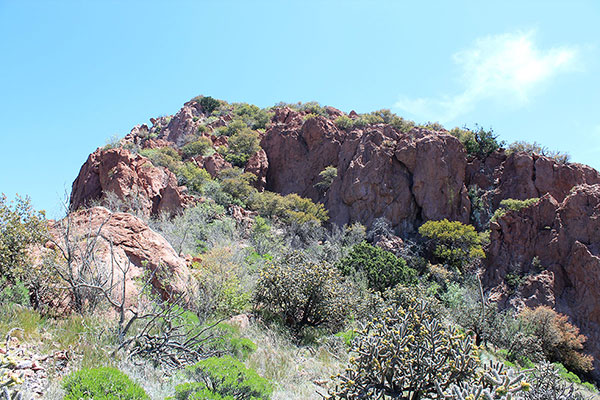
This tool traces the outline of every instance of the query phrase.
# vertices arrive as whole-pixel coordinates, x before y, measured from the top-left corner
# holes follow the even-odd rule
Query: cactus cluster
[[[479,361],[478,350],[471,337],[460,334],[456,330],[444,327],[429,311],[426,302],[416,301],[404,308],[387,308],[382,318],[376,318],[359,331],[352,347],[353,356],[350,360],[350,364],[344,373],[334,377],[334,384],[329,393],[331,399],[370,399],[403,398],[415,400],[436,396],[439,391],[443,392],[451,389],[451,386],[474,378]]]

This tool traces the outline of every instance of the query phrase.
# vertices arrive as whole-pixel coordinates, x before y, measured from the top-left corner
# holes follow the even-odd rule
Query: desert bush
[[[181,162],[181,157],[178,152],[174,149],[170,147],[161,147],[163,148],[151,149],[145,149],[140,152],[141,155],[149,159],[154,166],[161,166],[166,168],[175,173]]]
[[[233,165],[235,166],[242,167],[246,164],[250,157],[260,149],[259,142],[259,137],[257,133],[249,129],[244,129],[230,136],[228,143],[228,147],[225,153],[225,159]]]
[[[382,109],[377,111],[372,112],[371,114],[382,118],[383,122],[392,126],[397,129],[401,132],[406,133],[410,131],[416,124],[412,121],[406,120],[392,112],[388,109]]]
[[[30,199],[17,196],[13,202],[8,202],[5,195],[1,193],[0,198],[0,278],[6,279],[6,282],[12,284],[19,280],[27,280],[26,275],[28,271],[28,255],[27,251],[28,247],[37,244],[42,244],[46,235],[46,226],[45,215],[43,211],[35,211],[31,204]]]
[[[197,278],[198,292],[197,298],[203,303],[201,312],[206,315],[229,316],[243,312],[249,305],[251,288],[241,265],[236,262],[235,255],[230,249],[216,247],[201,255],[201,260],[192,264],[192,273]]]
[[[319,264],[308,262],[295,254],[279,262],[268,263],[262,270],[256,288],[254,299],[257,309],[267,316],[278,318],[295,332],[300,333],[306,327],[324,327],[335,329],[340,328],[351,312],[352,300],[351,295],[352,289],[349,283],[345,281],[335,267],[327,264]]]
[[[230,197],[223,199],[225,200],[229,200],[229,203],[221,205],[237,204],[245,208],[255,209],[255,204],[257,200],[258,192],[251,184],[256,180],[256,175],[248,172],[243,172],[241,168],[233,167],[235,168],[224,169],[219,175],[221,190]]]
[[[212,141],[208,138],[202,137],[197,140],[193,142],[189,143],[182,147],[182,152],[184,159],[185,159],[197,156],[201,156],[205,155],[208,150],[212,148]]]
[[[386,289],[401,284],[413,284],[416,280],[416,272],[411,268],[407,267],[406,262],[402,259],[378,247],[363,242],[354,246],[348,256],[338,262],[337,266],[344,275],[360,275],[365,277],[369,288],[382,292]]]
[[[430,315],[424,302],[416,302],[405,308],[388,308],[382,318],[375,318],[358,332],[358,336],[353,342],[350,363],[345,372],[336,378],[330,391],[331,399],[389,398],[420,399],[429,398],[442,390],[448,390],[452,384],[457,384],[473,377],[478,364],[477,351],[471,338],[465,337],[452,329],[443,327],[439,320]]]
[[[293,193],[285,196],[282,196],[276,193],[266,191],[261,193],[258,199],[258,203],[255,208],[263,217],[275,218],[279,219],[288,224],[294,223],[301,224],[308,222],[315,222],[319,224],[328,220],[327,211],[322,204],[313,202],[309,199],[305,198]]]
[[[485,254],[482,247],[482,239],[471,225],[466,225],[456,221],[449,221],[446,219],[439,221],[428,221],[419,228],[419,234],[426,239],[426,244],[430,252],[438,261],[446,264],[458,271],[463,272],[466,268],[484,258]]]
[[[505,199],[500,202],[500,206],[494,213],[490,221],[493,222],[504,216],[508,211],[518,211],[524,208],[526,208],[538,202],[540,198],[531,198],[525,200],[509,199]]]
[[[492,129],[487,131],[476,125],[475,129],[461,128],[454,128],[449,133],[458,138],[465,148],[468,154],[474,156],[481,158],[485,158],[486,157],[501,147],[505,143],[497,141],[497,135],[494,135]]]
[[[344,130],[351,129],[354,125],[354,123],[352,119],[345,115],[343,115],[336,118],[334,122],[337,127]]]
[[[318,174],[320,178],[319,182],[314,185],[315,187],[323,192],[327,191],[337,176],[337,168],[333,166],[328,166]]]
[[[205,183],[211,180],[210,174],[204,169],[200,168],[191,162],[186,162],[176,170],[176,174],[178,181],[178,185],[185,185],[190,191],[195,193],[202,194]]]
[[[65,393],[64,400],[80,400],[84,399],[97,400],[145,400],[149,398],[143,389],[126,375],[117,369],[110,367],[99,367],[101,368],[85,369],[74,372],[69,375],[64,379],[63,386]]]
[[[233,121],[229,122],[226,126],[220,127],[215,130],[215,136],[228,136],[230,137],[238,133],[248,129],[247,125],[243,120],[239,119],[234,119]]]
[[[206,115],[210,115],[210,114],[221,106],[221,102],[220,101],[209,96],[198,96],[191,100],[198,102],[201,105],[203,110]]]
[[[271,118],[272,113],[265,109],[261,109],[257,106],[245,103],[233,103],[233,113],[241,119],[249,128],[254,129],[265,129]]]
[[[545,355],[548,360],[562,363],[569,369],[582,373],[591,371],[593,367],[592,365],[593,357],[589,355],[584,355],[581,351],[587,338],[579,333],[579,328],[568,322],[568,317],[555,311],[549,307],[544,306],[540,306],[532,310],[527,308],[522,310],[520,316],[524,321],[533,330],[533,334],[540,340],[542,349]]]
[[[541,145],[536,142],[531,143],[523,141],[516,141],[511,143],[506,151],[507,154],[511,154],[515,152],[525,152],[529,154],[537,154],[545,156],[554,159],[556,162],[564,164],[568,163],[570,159],[570,155],[559,151],[551,151],[546,147]]]
[[[229,356],[207,358],[186,369],[185,374],[193,382],[177,385],[174,400],[210,399],[235,400],[269,400],[274,389],[267,380],[261,377],[253,370],[247,368],[240,362]]]
[[[247,358],[257,350],[257,345],[250,339],[241,335],[239,326],[226,323],[221,323],[215,328],[219,335],[220,339],[216,344],[218,349],[222,350],[224,354],[229,354],[242,361],[246,360]]]
[[[383,123],[384,121],[382,117],[378,115],[374,114],[360,114],[358,118],[354,120],[354,126],[358,127],[362,127],[370,125]]]
[[[549,399],[556,400],[585,400],[584,396],[577,392],[575,386],[567,383],[561,378],[558,370],[555,366],[548,362],[542,362],[534,368],[527,372],[527,376],[530,383],[530,390],[523,395],[523,400],[545,400]]]

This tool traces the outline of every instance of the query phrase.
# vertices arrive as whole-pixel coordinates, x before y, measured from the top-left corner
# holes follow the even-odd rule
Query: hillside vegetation
[[[542,304],[511,306],[507,300],[500,304],[483,281],[491,227],[539,203],[539,198],[498,200],[491,188],[474,185],[460,193],[447,189],[443,203],[469,204],[468,211],[448,206],[449,212],[467,219],[428,218],[428,204],[414,199],[415,212],[404,220],[363,212],[364,218],[342,223],[334,201],[349,172],[325,159],[301,192],[278,192],[271,169],[260,166],[274,159],[264,149],[268,134],[277,123],[283,139],[302,129],[305,148],[313,147],[314,131],[330,129],[357,142],[372,130],[395,137],[438,135],[460,142],[460,155],[474,164],[504,153],[503,144],[491,130],[457,128],[448,130],[436,123],[419,126],[386,110],[365,114],[345,113],[316,103],[282,104],[267,109],[200,96],[187,103],[189,115],[159,118],[93,154],[78,178],[63,221],[49,221],[25,199],[0,199],[0,332],[6,339],[0,348],[0,399],[221,399],[233,400],[302,399],[504,399],[523,400],[596,398],[593,358],[585,348],[587,339],[570,317]],[[529,275],[515,267],[503,280],[504,300],[518,298]],[[569,157],[520,142],[509,147],[509,151],[549,158],[564,165]],[[101,176],[95,198],[76,185],[93,182],[85,174]],[[383,134],[377,151],[398,154]],[[409,156],[399,169],[419,175]],[[120,160],[103,172],[110,161],[94,163],[94,157]],[[530,262],[542,268],[539,258]]]

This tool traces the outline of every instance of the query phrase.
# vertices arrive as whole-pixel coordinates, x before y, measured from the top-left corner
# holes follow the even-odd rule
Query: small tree
[[[225,153],[225,159],[235,166],[242,167],[246,164],[250,157],[260,149],[259,141],[259,137],[257,133],[249,129],[244,129],[232,135],[229,139],[228,144],[228,148]]]
[[[257,308],[280,319],[297,333],[301,333],[303,328],[324,326],[334,329],[341,326],[351,311],[352,299],[351,287],[343,279],[335,267],[325,264],[316,264],[305,261],[294,255],[281,262],[266,265],[261,272],[255,294],[255,301]]]
[[[318,189],[323,192],[327,191],[337,176],[337,167],[329,166],[319,173],[320,181],[314,185]]]
[[[538,337],[541,343],[541,347],[545,355],[550,361],[561,362],[568,368],[580,372],[587,372],[592,370],[593,357],[589,355],[585,355],[580,353],[587,338],[579,333],[579,328],[568,322],[568,317],[555,311],[549,307],[545,306],[540,306],[532,310],[527,308],[523,309],[520,316],[525,322],[533,330],[533,334]]]
[[[482,247],[482,240],[475,230],[473,226],[463,224],[457,221],[449,221],[445,219],[440,221],[429,221],[423,224],[419,229],[419,234],[427,240],[427,244],[430,252],[438,261],[444,263],[457,270],[463,272],[468,266],[474,264],[486,256]]]

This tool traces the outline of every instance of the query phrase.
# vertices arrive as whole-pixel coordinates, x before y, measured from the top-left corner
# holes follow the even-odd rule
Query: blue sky
[[[11,197],[16,193],[31,196],[35,207],[46,209],[51,217],[59,215],[59,204],[88,155],[114,135],[124,136],[135,124],[147,122],[150,117],[175,113],[185,101],[201,93],[226,100],[268,106],[278,102],[315,101],[349,111],[365,112],[385,108],[418,122],[439,121],[448,127],[479,124],[494,131],[508,142],[519,140],[535,141],[571,154],[571,159],[600,169],[600,1],[462,1],[442,2],[375,1],[94,1],[0,1],[0,191]]]

